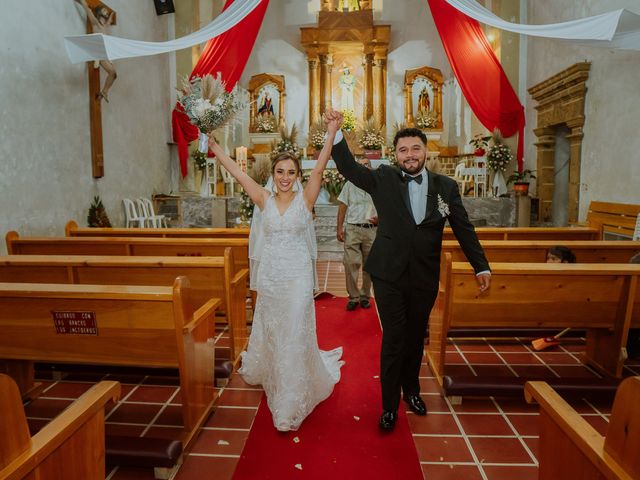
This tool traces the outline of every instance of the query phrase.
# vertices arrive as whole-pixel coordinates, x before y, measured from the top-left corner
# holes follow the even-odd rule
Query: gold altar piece
[[[251,77],[248,90],[250,97],[250,121],[249,132],[257,132],[256,125],[256,116],[261,113],[270,113],[275,116],[277,125],[276,130],[285,125],[285,83],[284,76],[262,73]]]
[[[405,71],[404,87],[405,123],[409,126],[421,128],[425,130],[441,131],[443,127],[442,110],[442,90],[444,79],[440,70],[432,67],[425,66],[414,69]],[[424,117],[426,113],[433,121],[433,125],[428,127],[420,125],[417,119],[421,113]]]

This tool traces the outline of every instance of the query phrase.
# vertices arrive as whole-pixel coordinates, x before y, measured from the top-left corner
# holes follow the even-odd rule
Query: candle
[[[307,156],[307,147],[304,147],[303,150],[303,158],[305,158],[306,160]]]
[[[381,148],[381,154],[382,158],[386,158],[385,151],[386,153],[386,150],[384,144]]]

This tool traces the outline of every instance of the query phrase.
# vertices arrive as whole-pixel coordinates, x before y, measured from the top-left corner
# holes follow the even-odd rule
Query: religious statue
[[[98,33],[107,34],[107,27],[113,23],[114,17],[114,13],[109,11],[105,6],[98,6],[95,11],[91,10],[85,0],[74,0],[82,6],[86,13],[88,19],[91,24],[94,33]],[[114,82],[117,77],[116,69],[111,61],[105,60],[101,60],[94,63],[94,68],[102,67],[107,73],[103,88],[97,95],[97,99],[104,99],[108,104],[108,93]]]
[[[360,10],[359,0],[339,0],[338,2],[338,6],[337,10],[341,12],[343,12],[346,6],[349,12],[356,11]]]
[[[430,100],[427,88],[423,86],[419,94],[418,101],[418,112],[428,112],[430,109]]]
[[[266,93],[258,110],[258,114],[269,113],[272,115],[275,115],[271,97],[270,96],[269,92],[266,92]]]
[[[348,110],[355,111],[354,100],[354,91],[356,83],[356,78],[351,74],[348,66],[344,66],[341,77],[339,79],[338,83],[342,93],[341,96],[340,108],[344,111]]]

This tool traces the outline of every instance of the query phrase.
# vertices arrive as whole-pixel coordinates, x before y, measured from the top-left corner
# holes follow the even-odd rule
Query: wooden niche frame
[[[257,113],[258,107],[257,103],[259,94],[263,87],[269,84],[274,84],[279,94],[279,99],[277,117],[277,129],[284,127],[285,123],[284,115],[285,109],[285,80],[283,75],[279,75],[262,73],[251,77],[248,90],[250,97],[250,125],[249,130],[252,134],[257,132],[255,122],[255,118]]]
[[[443,76],[440,70],[432,67],[424,66],[414,69],[405,71],[404,87],[405,113],[405,122],[407,126],[415,127],[415,121],[413,113],[413,88],[415,81],[419,78],[424,78],[427,82],[431,84],[433,93],[433,104],[431,109],[436,113],[437,117],[435,126],[426,130],[438,131],[443,129],[442,107],[442,92],[444,80]]]

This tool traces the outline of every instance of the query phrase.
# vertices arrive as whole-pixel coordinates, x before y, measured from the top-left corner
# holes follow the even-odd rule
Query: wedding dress
[[[247,383],[254,385],[261,384],[266,394],[274,425],[280,431],[297,430],[302,422],[320,402],[327,398],[340,378],[342,347],[323,352],[318,348],[313,294],[315,278],[315,254],[312,250],[309,232],[313,232],[312,216],[305,204],[301,187],[298,183],[298,192],[285,212],[280,215],[274,196],[269,197],[258,219],[254,218],[262,237],[250,255],[252,259],[252,289],[257,290],[257,300],[247,352],[241,353],[242,365],[239,372]]]

